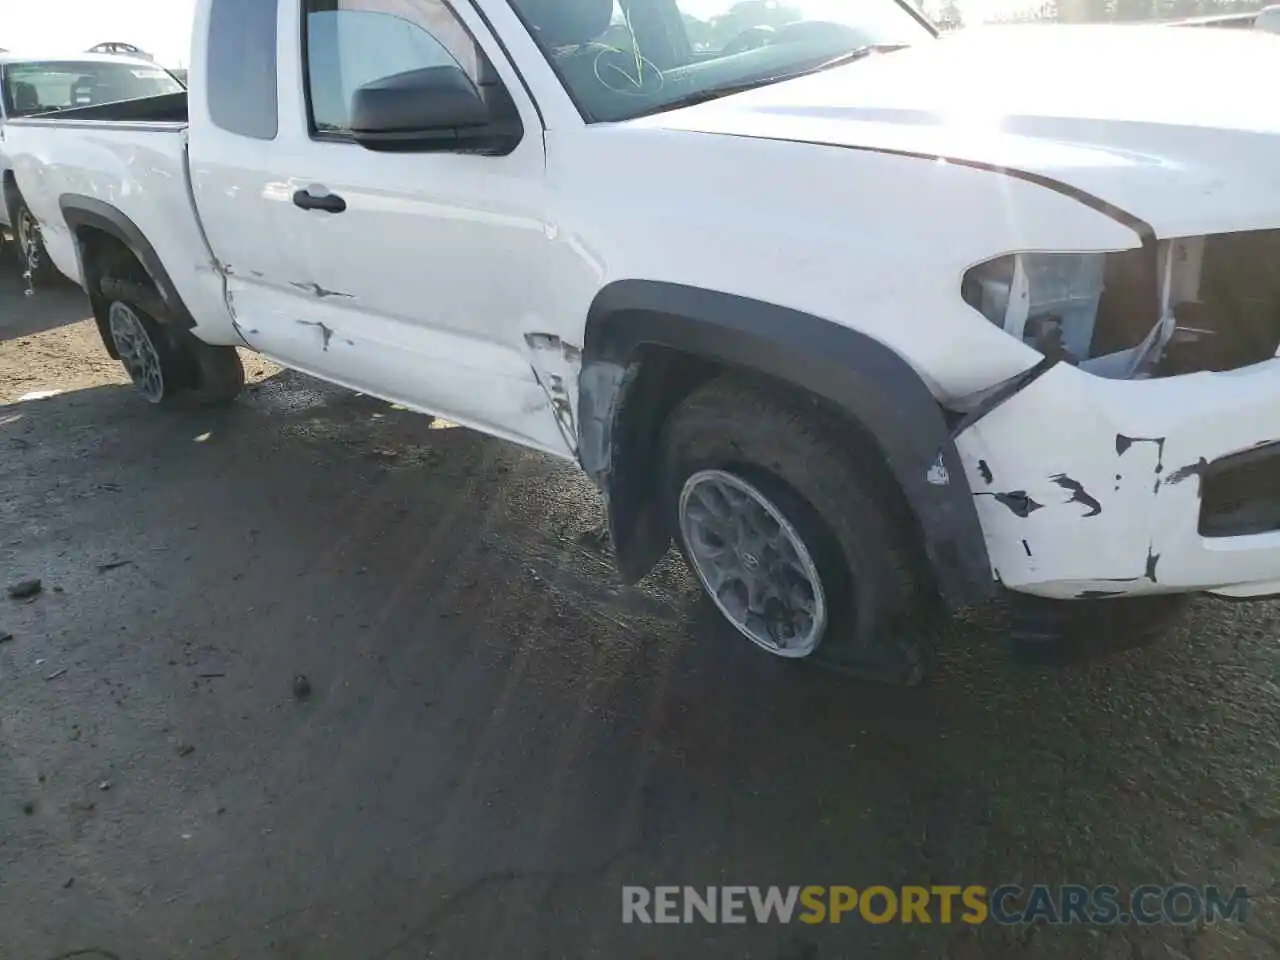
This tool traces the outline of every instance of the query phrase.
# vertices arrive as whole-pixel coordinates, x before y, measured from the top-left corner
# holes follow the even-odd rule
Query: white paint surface
[[[1031,367],[1040,355],[982,318],[959,299],[960,278],[971,265],[1014,251],[1119,251],[1139,245],[1135,232],[1059,191],[999,172],[932,157],[1017,169],[1086,191],[1151,223],[1162,238],[1280,226],[1280,113],[1264,82],[1277,65],[1275,38],[1225,31],[1118,28],[1036,28],[978,31],[683,110],[616,124],[586,125],[523,28],[502,0],[483,0],[489,24],[464,2],[457,8],[512,94],[526,132],[508,157],[371,153],[351,143],[319,143],[306,134],[295,0],[280,2],[280,135],[272,142],[246,140],[213,127],[202,94],[204,50],[193,48],[190,149],[197,218],[185,190],[185,131],[14,125],[9,142],[21,186],[45,228],[50,255],[68,276],[79,276],[74,249],[56,199],[66,192],[99,197],[126,212],[150,239],[210,343],[247,342],[284,365],[567,458],[576,444],[547,393],[555,380],[572,410],[588,305],[605,284],[630,277],[693,285],[789,307],[862,331],[902,355],[943,403],[969,396]],[[1232,595],[1269,592],[1280,579],[1280,533],[1211,542],[1197,536],[1198,479],[1168,483],[1169,472],[1280,437],[1280,359],[1245,370],[1151,381],[1107,380],[1061,365],[958,438],[995,571],[1006,586],[1047,596],[1208,588]],[[313,186],[343,195],[349,210],[335,218],[293,206],[294,191]],[[1023,518],[986,493],[1021,489],[1040,506]],[[1163,439],[1117,451],[1117,435]],[[1098,513],[1073,495],[1073,483],[1099,504]],[[226,275],[214,271],[200,225]],[[201,2],[195,20],[200,38],[209,9]]]

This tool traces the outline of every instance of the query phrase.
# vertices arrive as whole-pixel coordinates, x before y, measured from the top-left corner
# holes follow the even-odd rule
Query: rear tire
[[[153,404],[168,404],[176,394],[189,391],[196,402],[209,406],[225,405],[233,402],[245,386],[244,369],[235,347],[208,344],[168,320],[169,310],[162,297],[149,280],[106,277],[100,284],[101,294],[106,304],[107,318],[106,332],[139,394]],[[146,339],[128,333],[133,324],[129,317],[135,318]],[[140,274],[140,268],[125,267],[122,272]]]
[[[674,538],[709,599],[737,632],[777,657],[811,660],[870,680],[913,686],[924,677],[932,650],[918,616],[930,605],[908,515],[869,450],[856,443],[849,428],[802,397],[733,377],[720,377],[697,389],[673,411],[663,431],[663,494]]]
[[[18,197],[14,202],[11,219],[14,255],[25,279],[28,275],[33,286],[49,286],[58,280],[58,272],[47,255],[39,225],[22,198]]]
[[[171,349],[166,332],[154,319],[137,305],[124,300],[112,300],[108,306],[108,330],[120,361],[139,394],[150,403],[157,405],[170,403],[185,384],[188,370],[177,354]]]

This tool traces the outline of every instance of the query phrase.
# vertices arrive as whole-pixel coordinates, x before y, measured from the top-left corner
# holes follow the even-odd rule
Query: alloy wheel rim
[[[109,314],[109,328],[118,354],[138,391],[150,402],[158,403],[163,399],[165,386],[161,362],[157,351],[141,319],[133,308],[122,302],[111,303]]]
[[[696,575],[722,614],[748,639],[775,656],[798,659],[810,655],[820,643],[827,625],[827,605],[821,579],[809,548],[781,511],[757,488],[733,474],[715,469],[696,472],[685,481],[677,509],[680,531]]]
[[[19,214],[17,226],[17,239],[28,271],[33,272],[40,268],[39,227],[31,213],[24,208]]]

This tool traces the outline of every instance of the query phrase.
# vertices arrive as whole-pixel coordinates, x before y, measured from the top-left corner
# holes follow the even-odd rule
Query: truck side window
[[[233,134],[263,140],[274,140],[278,131],[277,49],[277,1],[273,0],[213,0],[207,42],[206,85],[210,118],[215,125]]]
[[[403,72],[456,63],[479,85],[484,56],[469,33],[443,0],[305,0],[307,75],[312,135],[341,135],[349,131],[349,109],[353,92],[364,84]]]

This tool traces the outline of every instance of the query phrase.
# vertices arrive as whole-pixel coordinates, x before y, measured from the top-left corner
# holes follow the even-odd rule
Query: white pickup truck
[[[906,2],[828,0],[732,3],[722,0],[371,0],[199,0],[188,93],[9,124],[14,177],[5,194],[36,214],[51,262],[86,289],[106,344],[153,403],[190,388],[224,401],[243,383],[234,347],[247,347],[290,367],[577,462],[604,492],[618,565],[626,580],[642,578],[675,539],[714,604],[743,636],[778,657],[817,657],[868,677],[918,680],[928,644],[912,618],[938,601],[954,610],[1005,589],[1055,602],[1205,591],[1237,599],[1280,593],[1280,107],[1269,89],[1280,42],[1263,32],[1051,27],[978,30],[941,40]]]
[[[0,184],[13,179],[5,148],[5,126],[13,119],[71,108],[170,94],[181,91],[183,86],[174,76],[145,57],[100,51],[72,57],[23,56],[0,50]],[[53,273],[47,261],[39,256],[39,230],[30,212],[21,204],[0,203],[0,235],[6,227],[14,240],[13,249],[20,263],[35,263],[35,280],[48,280]]]

